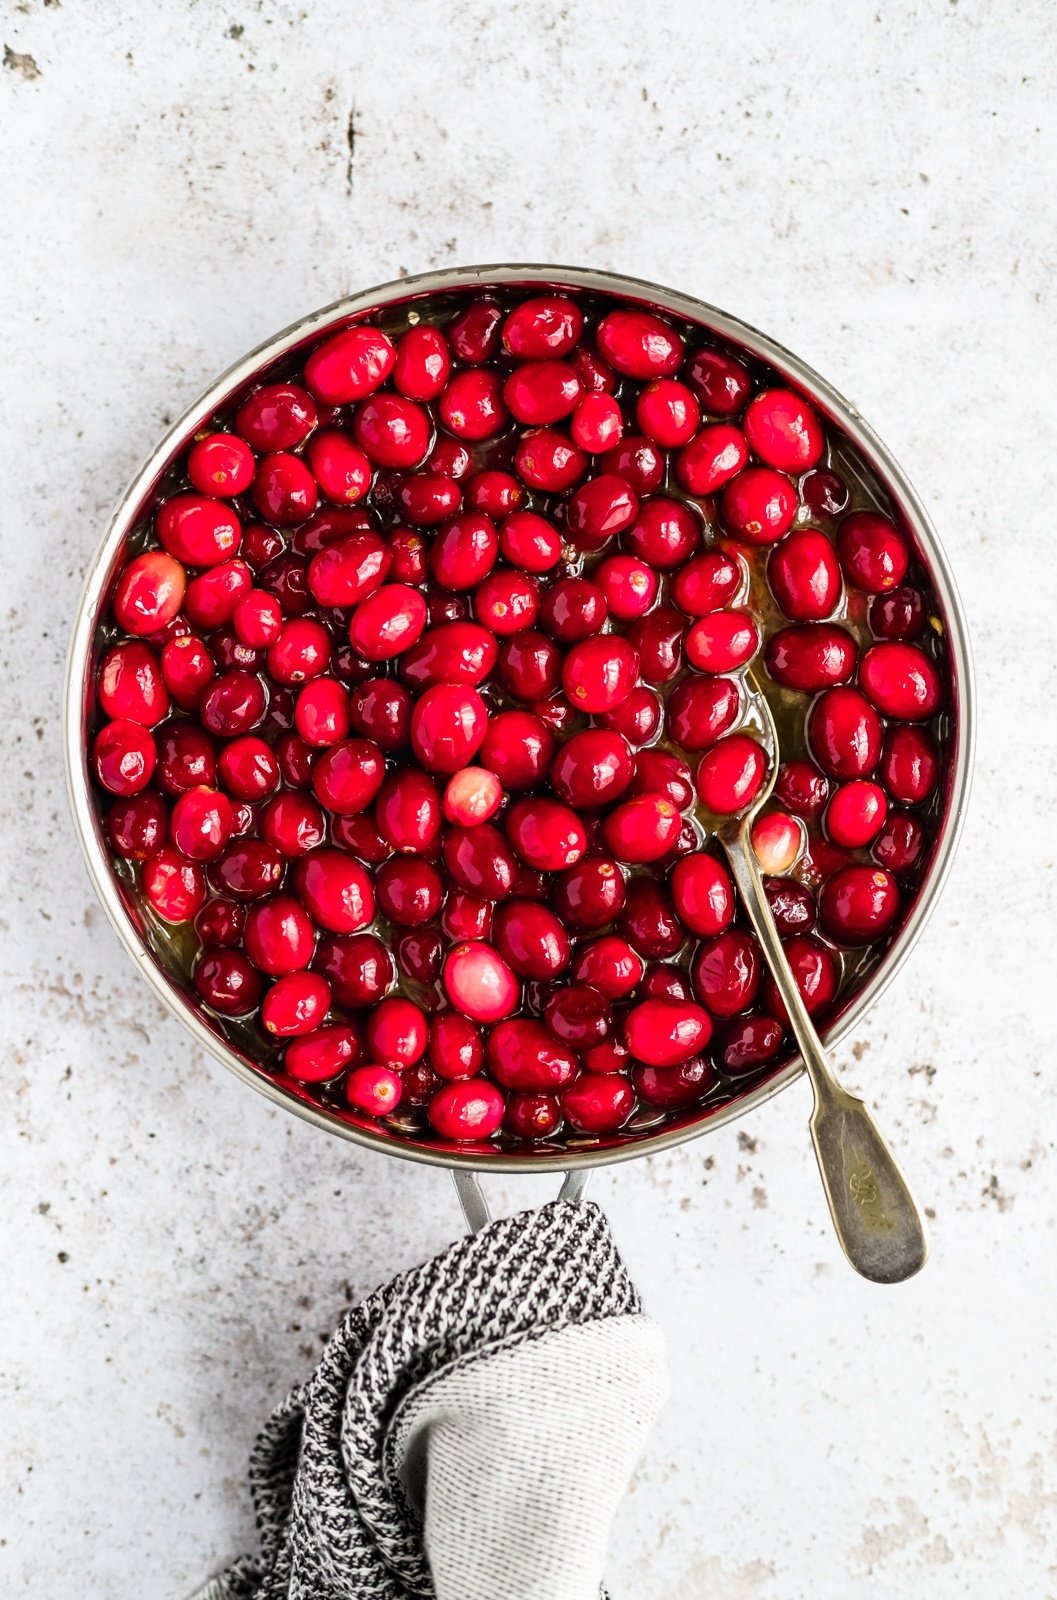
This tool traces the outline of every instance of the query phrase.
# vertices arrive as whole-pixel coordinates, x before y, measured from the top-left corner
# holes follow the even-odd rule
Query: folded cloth
[[[558,1201],[494,1223],[378,1290],[349,1312],[328,1343],[314,1372],[269,1419],[254,1448],[249,1472],[261,1541],[259,1557],[245,1557],[199,1592],[195,1600],[590,1600],[598,1598],[610,1524],[667,1390],[663,1335],[645,1316],[601,1210],[588,1202]]]

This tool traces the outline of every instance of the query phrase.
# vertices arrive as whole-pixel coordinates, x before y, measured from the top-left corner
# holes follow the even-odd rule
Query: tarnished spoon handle
[[[873,1282],[892,1283],[907,1279],[923,1267],[929,1251],[924,1218],[894,1155],[863,1102],[845,1091],[836,1080],[790,971],[767,900],[745,825],[738,835],[722,839],[734,877],[785,1008],[815,1094],[810,1130],[832,1218],[840,1244],[854,1269]]]

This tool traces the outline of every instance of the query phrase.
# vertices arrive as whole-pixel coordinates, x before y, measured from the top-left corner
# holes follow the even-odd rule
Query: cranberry
[[[272,750],[262,739],[248,734],[226,745],[221,752],[218,762],[218,776],[227,791],[238,800],[253,801],[262,799],[273,793],[280,781],[279,767]]]
[[[604,594],[598,586],[590,580],[572,577],[561,580],[546,591],[541,607],[541,621],[544,628],[556,639],[564,643],[573,643],[585,640],[598,634],[606,620],[608,608]]]
[[[428,324],[419,324],[409,328],[396,343],[396,356],[392,371],[393,385],[400,394],[410,399],[425,402],[435,400],[443,390],[451,369],[451,358],[446,338],[440,330]]]
[[[752,1072],[773,1060],[779,1052],[784,1032],[782,1024],[774,1018],[756,1015],[738,1019],[730,1023],[724,1031],[719,1053],[723,1071],[736,1077]]]
[[[388,1067],[400,1070],[412,1065],[422,1057],[427,1047],[429,1032],[426,1015],[418,1005],[405,997],[393,995],[383,1000],[371,1013],[366,1025],[366,1042],[372,1059]]]
[[[574,487],[587,471],[587,457],[567,436],[554,428],[544,427],[524,433],[515,451],[514,464],[517,474],[529,487],[545,493],[560,493]]]
[[[756,621],[747,613],[736,609],[718,611],[700,618],[693,623],[686,635],[686,652],[689,662],[699,671],[713,673],[731,672],[748,663],[759,649],[760,635]]]
[[[467,505],[470,509],[482,512],[493,519],[506,517],[515,512],[524,499],[524,489],[520,482],[511,473],[498,469],[478,471],[468,480],[465,492]]]
[[[939,755],[934,739],[924,728],[912,726],[890,728],[885,736],[880,763],[881,779],[891,798],[905,805],[920,805],[934,791],[939,775]]]
[[[378,329],[363,326],[350,328],[329,338],[309,355],[304,368],[305,384],[316,399],[332,406],[344,405],[364,398],[378,389],[396,365],[396,352],[390,339]]]
[[[544,1014],[547,1027],[556,1039],[579,1048],[596,1043],[607,1037],[612,1019],[610,1006],[604,995],[588,985],[580,984],[554,990],[545,1001]]]
[[[926,610],[924,598],[919,590],[908,586],[902,586],[886,593],[875,595],[870,603],[868,616],[870,628],[876,638],[888,640],[916,640],[925,628]]]
[[[751,839],[753,850],[762,871],[771,875],[780,875],[790,871],[802,853],[804,846],[804,836],[801,824],[791,814],[778,810],[772,810],[756,818],[752,826]]]
[[[884,642],[872,646],[863,656],[859,673],[859,681],[866,696],[884,715],[906,721],[922,721],[934,715],[939,707],[942,696],[941,680],[934,662],[915,645],[899,642]]]
[[[286,617],[301,617],[308,609],[310,601],[307,585],[307,562],[293,551],[287,551],[270,563],[259,573],[259,584],[279,600]]]
[[[699,945],[693,958],[691,974],[695,991],[699,999],[713,1017],[727,1018],[749,1009],[755,1001],[760,985],[762,968],[759,948],[753,936],[739,929],[731,928]]]
[[[204,1003],[220,1015],[229,1017],[244,1016],[254,1011],[260,1002],[264,986],[260,973],[246,957],[234,950],[220,950],[214,953],[204,954],[196,964],[193,979],[195,989]]]
[[[633,1087],[641,1099],[649,1105],[669,1109],[675,1109],[689,1105],[698,1100],[713,1086],[715,1075],[705,1059],[696,1055],[674,1069],[660,1069],[640,1063],[635,1065],[632,1072]]]
[[[635,379],[644,380],[670,376],[678,369],[684,354],[683,341],[670,325],[655,314],[635,309],[618,309],[608,313],[599,324],[596,335],[599,349],[605,360],[617,371]]]
[[[837,547],[841,565],[849,582],[871,594],[892,591],[901,584],[909,563],[909,549],[903,537],[890,519],[870,512],[854,512],[842,519],[837,537]]]
[[[336,745],[346,738],[351,726],[350,708],[348,691],[342,684],[329,677],[320,677],[304,685],[298,695],[295,707],[295,726],[298,734],[311,748],[322,748]]]
[[[744,418],[745,433],[754,454],[768,466],[796,476],[817,464],[822,455],[825,441],[819,419],[809,404],[790,390],[776,387],[757,394],[747,407]]]
[[[432,436],[432,429],[429,414],[412,400],[396,395],[379,392],[356,407],[353,423],[353,432],[358,445],[376,465],[391,469],[408,469],[419,465],[428,453]]]
[[[265,384],[241,404],[236,414],[235,425],[238,433],[253,449],[265,453],[292,449],[304,440],[316,425],[317,416],[316,407],[311,395],[304,389],[292,383]]]
[[[502,380],[498,374],[488,369],[476,368],[457,373],[450,380],[439,400],[439,416],[445,427],[459,439],[476,442],[491,438],[502,431],[510,417],[503,400]]]
[[[659,860],[669,849],[678,835],[681,825],[679,809],[665,794],[648,793],[635,796],[618,804],[604,820],[602,832],[606,847],[619,862],[638,864]]]
[[[315,932],[311,920],[299,902],[291,896],[281,896],[257,902],[247,914],[244,932],[245,948],[257,967],[273,977],[303,969],[308,966],[314,952]]]
[[[402,1101],[409,1107],[426,1109],[440,1082],[428,1062],[423,1060],[401,1074]]]
[[[407,747],[410,740],[410,720],[413,701],[411,693],[401,684],[391,679],[370,677],[359,682],[350,699],[350,714],[353,727],[387,753],[393,753]]]
[[[624,1023],[624,1037],[629,1050],[636,1059],[657,1067],[675,1067],[697,1053],[709,1042],[712,1029],[708,1014],[700,1007],[685,999],[646,999],[631,1010]]]
[[[217,770],[215,748],[213,742],[205,731],[188,721],[166,723],[159,731],[157,755],[158,786],[167,794],[176,794],[199,785],[211,785],[215,782]]]
[[[323,812],[307,795],[286,791],[269,800],[260,813],[259,830],[262,837],[275,846],[286,856],[295,857],[309,853],[323,842],[325,835]]]
[[[380,790],[376,804],[376,820],[380,831],[396,851],[419,853],[433,843],[439,834],[441,823],[441,809],[440,796],[436,786],[427,774],[409,768],[388,774]]]
[[[369,1007],[378,1003],[390,988],[395,975],[393,961],[384,944],[373,934],[360,933],[347,937],[325,938],[320,941],[313,966],[329,982],[335,1001],[340,1005],[355,1008]]]
[[[836,789],[831,798],[825,814],[825,825],[828,836],[838,846],[848,849],[862,848],[870,843],[881,829],[887,813],[887,802],[884,792],[876,783],[860,779],[846,783]]]
[[[550,782],[560,799],[579,810],[592,809],[608,804],[628,787],[635,770],[628,744],[620,735],[603,729],[591,729],[574,735],[561,747],[551,767]]]
[[[902,898],[892,873],[881,867],[852,865],[838,871],[823,884],[819,899],[820,920],[827,935],[841,945],[860,945],[874,942],[882,938],[891,930],[900,912]]]
[[[310,788],[316,754],[299,735],[293,732],[285,732],[276,741],[274,750],[283,781],[293,788]]]
[[[615,935],[604,935],[589,942],[578,945],[574,954],[571,969],[571,976],[576,984],[586,984],[598,990],[609,1000],[626,998],[635,988],[643,976],[643,960],[627,941]]]
[[[427,609],[425,600],[419,591],[407,585],[394,583],[385,585],[359,602],[349,625],[349,641],[360,656],[371,662],[387,660],[404,652],[420,638],[426,627]]]
[[[396,1109],[402,1099],[403,1085],[399,1073],[388,1067],[374,1063],[359,1065],[349,1072],[345,1084],[345,1098],[351,1108],[373,1118],[379,1118],[388,1115]]]
[[[443,981],[451,1004],[476,1021],[491,1023],[509,1015],[517,1009],[521,997],[520,984],[510,968],[498,953],[485,943],[471,941],[453,947],[449,952],[443,968]]]
[[[619,444],[607,452],[602,463],[604,470],[615,474],[625,480],[640,497],[654,493],[663,483],[666,469],[667,457],[653,441],[641,435],[629,435]]]
[[[623,1076],[585,1072],[561,1093],[559,1103],[563,1114],[574,1127],[582,1132],[599,1134],[617,1131],[628,1119],[635,1107],[635,1094],[631,1085]]]
[[[167,625],[177,616],[184,598],[186,583],[186,574],[182,564],[160,551],[149,551],[136,557],[122,572],[114,592],[113,609],[115,620],[125,632],[138,636],[153,634]]]
[[[531,630],[525,630],[503,642],[498,656],[498,678],[508,693],[521,699],[531,701],[545,699],[558,687],[560,667],[560,654],[555,644],[544,634]]]
[[[857,649],[854,637],[840,625],[819,622],[790,626],[772,634],[767,644],[765,662],[768,673],[776,683],[799,692],[814,693],[849,681],[855,672]]]
[[[526,299],[508,314],[502,326],[502,342],[505,349],[524,362],[568,355],[579,342],[583,328],[583,314],[573,301],[564,296],[548,294]]]
[[[164,647],[161,657],[161,669],[166,687],[177,706],[186,711],[194,711],[199,704],[206,687],[216,674],[209,650],[200,639],[188,634],[170,640]]]
[[[539,591],[535,580],[519,573],[503,569],[493,571],[477,588],[474,599],[475,616],[495,635],[502,637],[531,628],[537,619],[540,607]]]
[[[807,732],[811,750],[819,764],[828,775],[843,779],[865,777],[874,770],[880,757],[882,732],[880,721],[872,707],[857,690],[845,687],[830,688],[816,700],[808,714]]]
[[[775,544],[791,527],[797,508],[797,499],[794,487],[786,477],[768,467],[746,467],[724,487],[719,506],[720,517],[724,526],[733,536],[753,545]]]
[[[593,478],[574,491],[565,505],[565,521],[570,540],[580,550],[590,552],[600,550],[615,535],[630,527],[639,513],[639,499],[624,479],[614,474],[603,473]]]
[[[164,845],[141,868],[141,887],[154,912],[165,921],[176,924],[191,920],[203,906],[207,897],[207,889],[201,865],[188,859],[177,850]]]
[[[96,736],[93,747],[93,769],[99,783],[113,795],[132,796],[145,789],[154,773],[159,758],[155,741],[148,729],[138,723],[126,720],[115,720],[105,725]]]
[[[198,711],[203,727],[217,736],[232,737],[247,733],[260,724],[264,717],[267,706],[266,690],[260,678],[254,674],[242,671],[233,671],[224,674],[213,682],[204,695]]]
[[[499,1127],[503,1118],[505,1103],[501,1091],[485,1078],[475,1077],[448,1083],[438,1090],[429,1102],[428,1115],[434,1130],[443,1138],[456,1142],[489,1138]]]
[[[193,626],[208,631],[231,621],[240,602],[253,590],[253,579],[249,568],[243,560],[237,558],[219,563],[196,576],[188,585],[184,599],[184,610],[188,620]]]
[[[691,353],[687,366],[687,380],[706,411],[718,416],[734,416],[742,410],[751,392],[751,381],[748,371],[741,362],[724,352],[712,348],[704,347]]]
[[[519,1094],[508,1095],[506,1121],[511,1132],[519,1139],[526,1141],[535,1141],[551,1137],[561,1125],[561,1112],[557,1098],[543,1093]]]
[[[447,331],[453,352],[460,361],[470,365],[479,365],[491,359],[499,351],[503,313],[495,299],[486,295],[472,301],[452,322]]]
[[[606,712],[618,705],[625,699],[633,686],[638,669],[638,655],[626,641],[617,635],[605,635],[584,640],[574,645],[567,655],[562,671],[562,681],[565,692],[572,703],[587,712]]]
[[[279,977],[265,997],[261,1009],[261,1019],[266,1032],[281,1038],[296,1037],[313,1031],[322,1024],[330,1007],[331,992],[326,980],[314,972],[294,971]]]
[[[499,546],[504,558],[514,566],[531,573],[543,573],[551,570],[560,561],[562,548],[560,536],[551,523],[534,511],[515,511],[505,518],[499,530]]]
[[[603,595],[608,611],[623,620],[641,617],[652,608],[658,589],[658,578],[653,569],[639,557],[628,555],[616,555],[605,560],[594,570],[593,579]]]
[[[332,849],[321,849],[299,861],[295,875],[298,892],[313,919],[323,928],[336,933],[349,933],[357,931],[371,921],[374,914],[374,895],[369,875],[361,865],[342,852]]]
[[[440,1077],[453,1080],[471,1077],[479,1071],[484,1059],[484,1050],[479,1031],[469,1019],[454,1010],[437,1015],[429,1025],[428,1056],[433,1069]]]
[[[712,937],[725,930],[733,919],[735,908],[734,888],[729,873],[715,857],[700,851],[683,857],[672,870],[670,884],[673,903],[680,920],[689,931],[701,937]]]
[[[347,1024],[331,1024],[291,1039],[285,1050],[284,1065],[289,1076],[302,1083],[320,1083],[334,1079],[357,1060],[362,1048],[358,1033]]]
[[[479,694],[473,688],[457,684],[437,684],[427,690],[415,704],[411,719],[411,743],[416,756],[425,767],[438,772],[451,773],[461,768],[476,754],[484,739],[487,722],[487,710]]]
[[[253,502],[260,516],[266,521],[280,527],[290,527],[307,520],[318,504],[318,486],[309,467],[297,455],[281,452],[265,456],[258,464],[251,492]],[[224,550],[225,555],[232,553],[232,547]],[[197,560],[196,565],[209,564]]]
[[[668,700],[667,721],[670,735],[685,751],[705,750],[736,725],[740,714],[740,696],[737,684],[728,678],[698,678],[688,677],[675,684]]]
[[[524,977],[540,980],[556,976],[568,964],[570,956],[569,938],[561,922],[544,906],[532,900],[514,898],[497,909],[493,926],[493,937],[500,954],[515,972]]]
[[[679,448],[692,438],[700,421],[700,406],[692,391],[683,383],[671,378],[659,378],[649,383],[641,390],[636,403],[636,420],[641,432],[665,449]]]
[[[574,444],[591,454],[598,454],[614,448],[618,445],[623,429],[623,414],[618,403],[610,394],[602,392],[588,392],[578,401],[571,418],[570,431]],[[579,372],[580,379],[583,384],[583,373]]]
[[[784,942],[784,951],[787,962],[809,1015],[815,1016],[826,1011],[836,996],[840,975],[837,961],[832,951],[814,936],[796,936]],[[764,1010],[784,1025],[788,1022],[787,1011],[771,975],[766,973],[762,991]]]
[[[657,749],[640,751],[634,759],[634,776],[627,792],[627,797],[646,794],[663,795],[674,803],[680,811],[686,811],[693,802],[695,792],[692,775],[688,766],[676,755]]]
[[[307,571],[307,586],[320,605],[331,607],[353,607],[382,586],[391,565],[391,553],[378,535],[365,531],[352,534],[329,544],[313,556]]]
[[[100,706],[109,718],[141,723],[145,727],[152,727],[168,714],[169,696],[159,658],[148,645],[134,640],[117,646],[107,653],[100,668],[98,691]]]
[[[458,887],[488,901],[503,899],[513,892],[517,874],[517,862],[501,832],[490,824],[485,823],[467,827],[453,827],[445,833],[443,844],[444,863]]]
[[[462,505],[463,496],[458,484],[444,473],[417,474],[402,481],[397,489],[397,497],[403,517],[415,527],[430,527],[449,520],[458,513]]]
[[[685,940],[685,931],[666,892],[660,884],[646,877],[634,877],[627,883],[625,903],[617,919],[617,931],[645,959],[668,959],[677,953]]]
[[[639,999],[662,999],[684,1001],[688,1001],[692,998],[689,977],[685,970],[671,963],[652,963],[644,972]]]
[[[506,822],[507,835],[520,858],[529,867],[545,871],[559,871],[572,865],[583,855],[587,845],[586,835],[579,817],[570,807],[549,799],[532,799],[516,802],[508,812]]]
[[[443,476],[458,484],[470,471],[473,465],[473,457],[469,449],[459,440],[453,437],[442,435],[437,440],[425,466],[427,473]]]
[[[841,596],[841,574],[836,552],[828,539],[814,528],[802,528],[791,531],[773,550],[767,565],[768,584],[784,615],[796,622],[821,621],[831,616]]]
[[[888,814],[887,819],[873,841],[873,857],[883,867],[894,873],[905,873],[916,865],[924,846],[924,831],[918,819],[906,812],[893,811]]]
[[[805,476],[801,484],[801,495],[804,503],[812,515],[820,517],[834,517],[843,512],[848,506],[850,495],[847,485],[839,475],[827,469],[816,469]]]
[[[781,877],[766,877],[764,881],[764,887],[772,917],[779,934],[785,936],[809,931],[816,923],[816,909],[814,899],[809,889],[795,880]]]
[[[197,914],[194,920],[195,932],[203,946],[211,948],[232,948],[240,944],[246,915],[246,907],[225,898],[216,897],[208,901]]]
[[[767,756],[759,744],[748,735],[735,733],[721,737],[702,757],[697,770],[698,797],[707,809],[719,815],[732,815],[749,807],[761,789],[767,773]]]
[[[779,768],[774,789],[774,798],[783,806],[795,815],[807,818],[817,818],[824,808],[829,794],[829,782],[811,762],[806,760],[793,760],[782,764]]]
[[[281,884],[285,869],[282,856],[274,846],[262,841],[247,839],[232,843],[210,868],[211,879],[226,895],[239,902],[257,900],[277,890]]]
[[[148,789],[127,797],[118,797],[108,809],[106,824],[107,836],[116,853],[125,860],[147,860],[168,841],[168,812],[160,796]]]
[[[499,809],[503,796],[502,785],[494,774],[481,767],[468,767],[454,774],[447,784],[442,801],[445,818],[456,826],[467,827],[486,821]]]
[[[679,501],[662,496],[642,501],[636,521],[622,534],[622,543],[627,551],[655,568],[668,569],[682,565],[694,552],[701,540],[701,524],[690,507]]]
[[[687,614],[695,617],[707,615],[729,604],[735,597],[742,585],[743,569],[738,558],[723,551],[709,550],[696,557],[674,574],[670,583],[670,594],[675,603]]]
[[[436,582],[446,589],[457,591],[474,588],[491,570],[495,563],[499,546],[495,525],[490,518],[479,512],[467,512],[445,524],[433,541],[430,553],[430,568]]]
[[[624,700],[607,712],[600,714],[597,719],[602,726],[623,736],[630,745],[637,747],[647,744],[654,736],[660,727],[662,715],[662,704],[655,690],[645,685],[638,685],[630,691]]]
[[[220,855],[231,838],[234,820],[231,803],[223,793],[204,786],[186,790],[177,800],[172,813],[170,825],[172,842],[182,854],[194,860],[209,861]]]
[[[576,1054],[556,1040],[540,1023],[527,1019],[510,1019],[498,1023],[489,1036],[486,1054],[489,1067],[494,1077],[506,1088],[518,1091],[553,1091],[562,1088],[576,1076],[579,1064]]]
[[[331,637],[322,624],[311,619],[298,617],[285,623],[278,639],[268,648],[267,667],[270,677],[285,685],[304,682],[325,672],[330,663],[332,652]]]
[[[528,361],[518,366],[506,380],[503,390],[503,400],[510,413],[520,422],[533,427],[557,422],[570,415],[581,395],[581,385],[574,366],[561,360],[549,359],[536,362]]]
[[[370,815],[358,813],[353,815],[334,817],[332,824],[332,839],[335,844],[346,849],[363,861],[377,864],[387,859],[392,853],[393,846],[379,831]],[[321,840],[322,836],[319,840],[315,840],[312,847]]]
[[[447,942],[490,939],[495,902],[480,895],[461,889],[451,891],[447,897],[441,919],[441,927]]]
[[[565,923],[579,929],[593,929],[606,925],[619,913],[625,902],[626,890],[624,880],[615,861],[607,856],[589,855],[566,870],[559,879],[554,894],[555,909]]]
[[[741,429],[731,424],[720,422],[707,425],[694,435],[680,452],[676,465],[676,474],[680,483],[689,493],[699,496],[714,495],[746,467],[749,459],[748,445]]]

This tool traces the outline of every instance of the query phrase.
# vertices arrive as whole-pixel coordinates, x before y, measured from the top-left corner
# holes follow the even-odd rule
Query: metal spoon
[[[751,839],[752,822],[771,794],[777,771],[777,733],[769,705],[750,674],[744,674],[747,709],[742,731],[751,732],[769,755],[769,778],[747,811],[728,817],[706,816],[725,852],[740,894],[789,1017],[790,1025],[813,1089],[814,1105],[809,1127],[837,1237],[851,1265],[865,1278],[882,1283],[901,1282],[918,1272],[928,1257],[928,1240],[924,1218],[897,1161],[863,1101],[849,1094],[837,1081],[793,978],[769,906]]]

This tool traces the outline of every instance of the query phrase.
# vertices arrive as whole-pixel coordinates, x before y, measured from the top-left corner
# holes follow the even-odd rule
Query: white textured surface
[[[454,1237],[459,1214],[444,1175],[358,1154],[269,1107],[195,1052],[148,996],[95,905],[66,818],[57,730],[62,654],[81,575],[118,490],[169,418],[234,357],[306,309],[402,272],[473,261],[562,260],[640,273],[727,306],[794,347],[857,401],[908,468],[940,525],[969,609],[981,679],[980,762],[971,819],[953,879],[909,966],[840,1062],[872,1099],[934,1214],[934,1259],[920,1280],[894,1292],[867,1287],[843,1266],[827,1227],[807,1142],[804,1086],[709,1140],[600,1176],[595,1187],[673,1352],[673,1394],[620,1522],[610,1570],[616,1595],[748,1600],[904,1600],[1057,1595],[1057,1464],[1053,991],[1055,698],[1053,168],[1057,72],[1046,0],[887,5],[592,4],[195,0],[7,0],[2,16],[4,394],[2,859],[4,1398],[0,1591],[66,1600],[179,1596],[252,1538],[243,1467],[257,1420],[303,1371],[347,1300]],[[542,1192],[527,1181],[502,1187],[500,1205]]]

